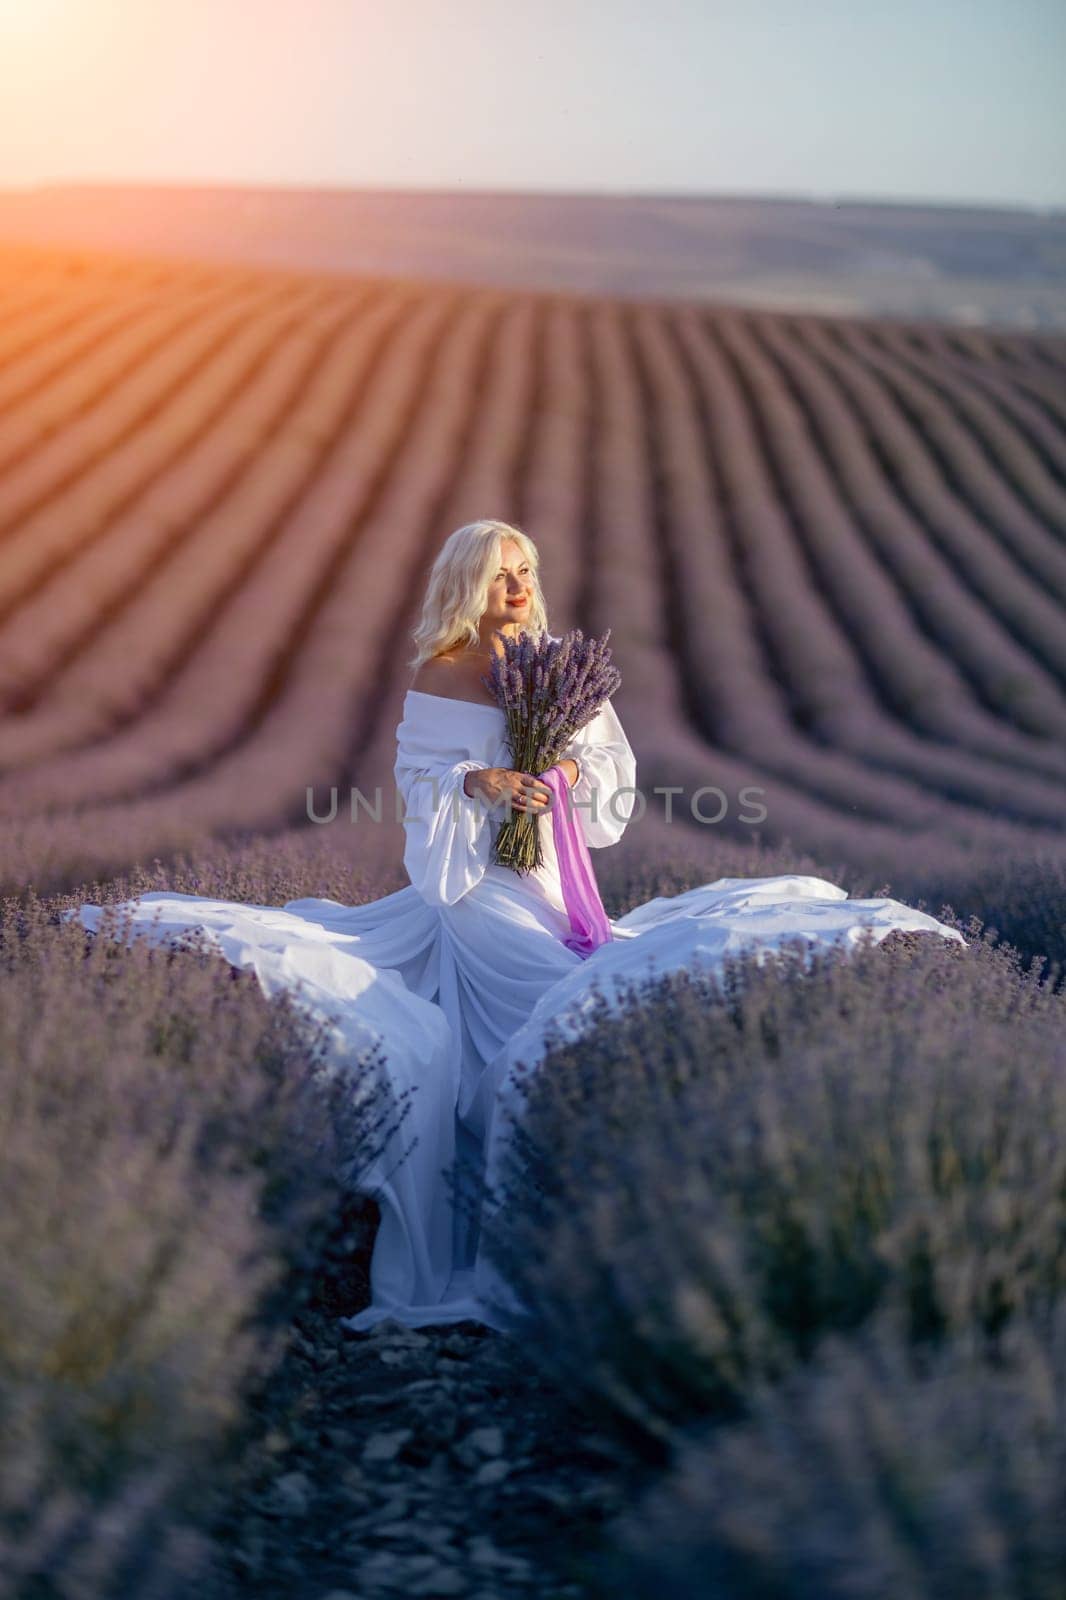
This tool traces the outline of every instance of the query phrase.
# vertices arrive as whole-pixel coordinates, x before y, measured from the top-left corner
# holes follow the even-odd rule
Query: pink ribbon
[[[586,841],[574,808],[569,799],[570,785],[565,773],[555,765],[538,776],[540,780],[553,794],[551,810],[554,843],[559,866],[563,898],[570,922],[571,932],[562,942],[585,959],[602,944],[614,940],[611,926],[599,893]]]

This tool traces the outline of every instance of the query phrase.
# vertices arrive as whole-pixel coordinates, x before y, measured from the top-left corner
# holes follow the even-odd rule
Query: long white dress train
[[[879,940],[895,929],[930,931],[965,944],[958,931],[894,899],[853,900],[829,881],[807,875],[717,880],[672,897],[654,898],[611,922],[613,939],[585,959],[561,942],[569,929],[549,817],[540,824],[544,862],[524,876],[489,862],[500,817],[462,791],[467,770],[510,765],[504,713],[496,706],[408,690],[397,734],[396,784],[404,800],[406,888],[359,907],[311,896],[274,908],[157,891],[120,904],[134,933],[164,940],[199,928],[234,966],[253,968],[266,995],[285,989],[299,996],[312,1015],[330,1020],[331,1062],[341,1072],[378,1044],[390,1088],[409,1097],[409,1110],[378,1160],[350,1176],[353,1187],[376,1198],[382,1213],[371,1262],[371,1305],[345,1322],[363,1330],[390,1316],[412,1327],[470,1319],[510,1332],[525,1312],[478,1249],[478,1224],[469,1206],[471,1180],[495,1178],[517,1106],[514,1067],[539,1060],[549,1019],[579,1037],[595,984],[609,999],[639,974],[717,970],[728,953],[771,949],[797,936],[812,946],[855,942],[866,928]],[[588,847],[603,848],[620,840],[636,806],[636,761],[614,706],[609,700],[568,746],[581,771],[571,796]],[[96,931],[104,908],[85,904],[69,914]]]

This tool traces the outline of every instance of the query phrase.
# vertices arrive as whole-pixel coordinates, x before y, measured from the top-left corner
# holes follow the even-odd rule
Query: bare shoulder
[[[409,687],[414,690],[431,693],[442,693],[455,683],[455,668],[453,660],[447,656],[437,656],[421,663],[414,674]]]

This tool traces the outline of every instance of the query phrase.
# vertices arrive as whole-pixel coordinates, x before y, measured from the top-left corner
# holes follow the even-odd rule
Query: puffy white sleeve
[[[620,839],[636,807],[636,760],[617,713],[609,698],[593,718],[580,729],[562,754],[578,761],[579,777],[571,792],[575,816],[579,819],[586,843],[591,848],[610,846]]]
[[[485,763],[476,759],[463,759],[450,763],[413,764],[400,754],[394,768],[397,786],[404,799],[405,846],[403,860],[412,884],[427,903],[438,907],[455,903],[480,881],[488,864],[493,835],[491,810],[479,797],[466,795],[463,789],[466,772],[483,768]]]

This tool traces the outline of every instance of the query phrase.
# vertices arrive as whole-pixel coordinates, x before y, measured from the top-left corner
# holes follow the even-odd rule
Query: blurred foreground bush
[[[575,1044],[559,1039],[537,1071],[520,1073],[525,1110],[482,1242],[535,1314],[530,1343],[550,1372],[653,1451],[668,1449],[692,1418],[740,1416],[757,1381],[774,1381],[810,1356],[825,1333],[858,1329],[875,1310],[895,1311],[912,1344],[930,1344],[972,1331],[991,1338],[1015,1318],[1051,1307],[1066,1282],[1066,992],[970,926],[969,949],[924,933],[811,954],[800,948],[730,960],[720,977],[672,973],[629,990],[628,1004],[613,1015],[601,1001],[595,1029]]]
[[[992,1359],[972,1329],[921,1355],[885,1315],[851,1337],[827,1336],[809,1367],[751,1393],[748,1420],[692,1432],[674,1466],[611,1530],[615,1549],[601,1564],[598,1593],[654,1600],[853,1600],[1061,1600],[1066,1586],[1066,1300],[1046,1316],[1014,1319]]]
[[[207,1465],[222,1460],[248,1401],[281,1358],[292,1318],[351,1165],[379,1154],[392,1107],[381,1107],[377,1064],[369,1057],[338,1076],[326,1069],[326,1037],[282,996],[268,1003],[251,972],[239,972],[194,937],[180,950],[86,933],[79,923],[57,923],[31,895],[28,904],[0,903],[0,1533],[0,1585],[6,1595],[184,1597],[211,1555],[195,1524]]]

